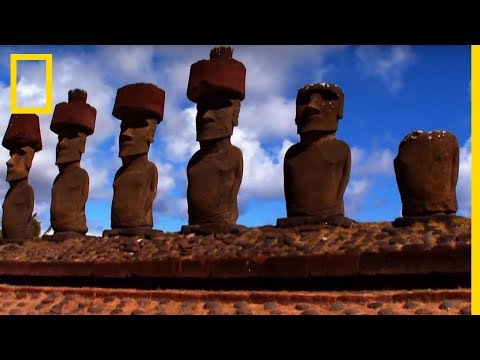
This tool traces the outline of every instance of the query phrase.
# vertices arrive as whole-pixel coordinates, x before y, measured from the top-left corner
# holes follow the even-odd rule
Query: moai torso
[[[61,102],[56,105],[52,118],[50,129],[59,136],[56,151],[56,164],[59,168],[59,173],[55,179],[52,188],[52,194],[50,210],[50,221],[56,240],[63,239],[68,232],[70,237],[73,233],[85,235],[88,230],[86,219],[85,207],[89,193],[89,176],[86,170],[82,169],[80,165],[81,159],[85,149],[87,137],[94,134],[97,110],[87,103],[87,91],[80,89],[73,89],[68,92],[68,102]]]
[[[297,126],[297,132],[300,136],[300,142],[292,146],[285,155],[284,162],[284,189],[287,212],[287,217],[327,217],[344,216],[344,205],[343,196],[349,181],[351,164],[351,153],[348,144],[343,141],[337,139],[335,134],[338,127],[338,122],[343,116],[344,94],[336,84],[323,83],[304,85],[297,93],[295,122]]]
[[[34,205],[34,193],[32,188],[27,181],[22,181],[22,182],[8,190],[3,205],[2,230],[2,234],[4,238],[27,239],[32,237],[31,230],[32,213]]]
[[[163,119],[165,92],[154,84],[146,83],[135,83],[126,85],[118,89],[112,114],[121,121],[119,141],[119,154],[123,164],[115,175],[113,186],[114,191],[111,209],[111,223],[112,231],[104,232],[107,236],[115,236],[124,232],[134,231],[135,236],[147,236],[145,231],[153,230],[153,202],[156,196],[158,177],[158,172],[154,163],[148,160],[150,145],[154,139],[156,127]]]
[[[323,216],[344,215],[343,195],[349,180],[351,160],[350,148],[345,142],[335,139],[324,141],[320,140],[308,145],[300,143],[292,146],[285,155],[284,168],[285,194],[287,205],[287,216]]]
[[[189,224],[216,223],[235,223],[238,217],[238,213],[237,196],[242,178],[243,164],[243,158],[240,149],[230,144],[224,148],[212,151],[199,150],[190,160],[187,167],[188,185],[187,196],[189,207]]]
[[[235,128],[238,124],[241,102],[245,97],[246,68],[243,64],[233,58],[233,49],[229,47],[219,47],[211,50],[210,59],[199,61],[191,65],[186,97],[197,104],[196,126],[197,140],[200,144],[201,149],[191,158],[187,167],[188,185],[187,193],[189,224],[193,226],[200,225],[217,226],[216,231],[230,231],[236,228],[236,222],[238,218],[238,209],[237,198],[243,175],[243,157],[240,149],[234,146],[229,142]]]
[[[394,163],[396,178],[402,201],[403,208],[402,212],[403,216],[419,216],[440,213],[455,213],[457,210],[456,187],[459,169],[459,146],[456,137],[451,133],[444,131],[433,131],[429,132],[415,131],[405,137],[399,147],[399,151]]]
[[[158,172],[156,167],[152,162],[148,161],[145,163],[137,163],[133,162],[130,164],[122,166],[116,173],[113,186],[114,190],[111,219],[112,228],[123,228],[145,226],[153,227],[153,222],[152,205],[155,198],[158,178]]]
[[[76,168],[68,169],[59,173],[54,182],[52,190],[51,221],[51,225],[55,232],[72,231],[85,234],[89,231],[86,223],[85,206],[88,197],[89,185],[89,177],[87,171],[78,167]]]
[[[6,162],[7,168],[6,180],[10,186],[3,203],[2,226],[2,236],[5,241],[11,240],[23,242],[38,236],[32,233],[33,228],[32,215],[34,205],[34,192],[32,187],[28,183],[29,172],[33,162],[34,154],[42,149],[42,143],[39,119],[38,115],[34,114],[12,114],[2,142],[3,146],[10,151],[10,159]]]

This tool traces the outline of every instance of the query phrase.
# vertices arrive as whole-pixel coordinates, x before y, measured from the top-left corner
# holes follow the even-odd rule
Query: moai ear
[[[236,99],[232,101],[233,110],[232,117],[233,126],[238,126],[239,115],[241,106],[241,101],[238,99]]]
[[[339,119],[341,119],[343,118],[344,106],[344,96],[343,92],[339,92],[338,97],[338,110],[337,115]]]
[[[155,119],[147,119],[148,127],[147,135],[147,139],[150,144],[154,142],[154,138],[156,130],[157,124],[157,120]]]
[[[25,162],[27,167],[27,170],[30,170],[31,166],[32,166],[33,160],[35,154],[35,150],[31,147],[30,146],[26,146],[21,149],[25,152],[24,159]]]
[[[85,152],[87,136],[85,133],[81,132],[80,131],[79,136],[82,140],[81,141],[81,146],[79,150],[82,155]]]

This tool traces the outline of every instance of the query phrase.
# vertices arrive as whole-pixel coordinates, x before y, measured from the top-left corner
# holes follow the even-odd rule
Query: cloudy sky
[[[457,189],[460,215],[470,217],[471,127],[470,114],[470,46],[263,46],[233,45],[235,59],[243,62],[247,68],[246,97],[242,104],[238,126],[231,141],[242,150],[244,159],[244,176],[239,195],[240,216],[237,223],[249,226],[275,224],[276,218],[286,216],[283,188],[282,164],[285,151],[298,140],[295,124],[295,97],[298,89],[309,82],[336,82],[345,92],[344,118],[340,122],[337,137],[347,142],[352,150],[351,178],[345,195],[346,215],[359,221],[377,221],[392,220],[400,215],[401,203],[393,171],[393,159],[404,136],[414,130],[449,130],[457,136],[461,147],[460,174]],[[113,178],[121,163],[118,157],[118,138],[120,122],[111,115],[117,89],[127,84],[139,82],[152,82],[166,91],[165,117],[156,132],[155,141],[150,150],[150,159],[156,163],[159,173],[158,190],[154,205],[154,227],[166,231],[176,231],[187,222],[186,181],[186,163],[199,146],[195,139],[195,105],[187,99],[186,94],[190,65],[195,61],[208,58],[211,46],[13,46],[0,48],[0,130],[3,137],[10,115],[10,53],[53,53],[53,105],[67,100],[68,89],[81,88],[88,92],[88,102],[98,110],[95,133],[88,138],[82,165],[90,174],[90,193],[87,205],[87,222],[91,235],[109,228]],[[51,186],[59,169],[54,165],[57,137],[49,128],[52,114],[40,115],[43,147],[35,156],[29,179],[35,191],[35,208],[44,230],[48,229]],[[20,61],[18,65],[17,87],[18,107],[43,106],[45,101],[45,62]],[[4,198],[9,185],[5,180],[8,151],[2,147],[0,151],[0,197]]]

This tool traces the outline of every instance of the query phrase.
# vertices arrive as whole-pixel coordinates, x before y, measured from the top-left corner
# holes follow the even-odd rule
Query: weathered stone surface
[[[463,246],[438,246],[439,239],[446,236],[455,239],[455,234],[471,234],[471,220],[459,217],[450,223],[440,222],[432,218],[427,229],[417,224],[397,228],[395,234],[385,239],[387,243],[397,237],[404,239],[388,249],[374,235],[383,232],[386,227],[385,223],[355,223],[353,227],[319,226],[308,231],[301,231],[296,228],[282,228],[266,227],[246,229],[243,234],[187,235],[176,233],[159,233],[152,239],[136,236],[119,236],[101,238],[92,236],[72,237],[58,243],[51,241],[51,237],[45,236],[45,241],[27,241],[21,246],[14,244],[0,244],[0,274],[21,276],[31,274],[46,276],[91,276],[111,278],[141,277],[205,279],[210,278],[224,279],[233,278],[313,278],[339,276],[358,276],[432,274],[465,274],[471,271],[471,251],[468,242]],[[433,226],[439,233],[430,231]],[[438,245],[432,247],[431,241]]]
[[[448,131],[416,131],[407,135],[399,146],[398,154],[394,161],[396,179],[402,202],[402,216],[419,216],[442,213],[448,214],[455,213],[458,208],[456,194],[456,187],[459,170],[459,147],[457,138]]]
[[[10,158],[7,162],[7,172],[6,181],[9,182],[10,187],[5,196],[3,204],[2,223],[2,238],[8,241],[21,243],[27,239],[33,238],[33,219],[32,215],[34,204],[34,192],[28,181],[29,172],[33,162],[34,154],[42,149],[42,142],[39,121],[39,117],[34,114],[12,114],[5,135],[1,144],[10,151]]]
[[[142,121],[146,119],[155,119],[159,123],[163,120],[165,99],[165,91],[153,84],[149,83],[136,83],[126,85],[117,90],[114,107],[112,113],[116,118],[123,121],[134,120],[138,120]]]
[[[234,51],[230,48],[222,47],[212,49],[209,60],[202,60],[191,65],[187,94],[188,98],[197,104],[196,128],[197,140],[200,144],[200,149],[192,157],[187,166],[188,187],[187,193],[189,225],[214,224],[221,224],[234,225],[238,218],[237,197],[243,177],[243,158],[241,150],[231,144],[230,140],[234,127],[238,125],[241,101],[245,98],[245,88],[246,70],[244,66],[232,57]],[[221,232],[231,232],[222,228]],[[184,231],[190,231],[188,227]]]
[[[242,101],[245,97],[246,67],[241,63],[233,58],[233,49],[229,47],[218,47],[211,50],[210,56],[210,60],[201,60],[193,64],[190,70],[188,87],[187,92],[187,97],[193,102],[197,103],[203,98],[208,97],[219,91],[231,94],[234,97]]]
[[[183,225],[180,232],[183,234],[189,234],[193,233],[197,235],[220,234],[241,234],[247,232],[248,228],[244,226],[236,224],[220,223],[213,223],[209,224],[189,225]]]
[[[74,239],[81,239],[85,238],[85,235],[81,233],[73,231],[66,231],[62,232],[56,232],[52,235],[48,237],[48,239],[54,242],[62,242],[73,238]]]
[[[61,133],[65,127],[73,127],[79,129],[88,136],[94,134],[97,113],[96,109],[87,103],[87,91],[80,89],[73,89],[68,92],[68,102],[62,102],[56,105],[54,111],[51,124],[50,125],[50,129],[57,134]]]
[[[259,315],[275,314],[294,315],[339,314],[347,313],[379,315],[400,314],[413,314],[419,309],[403,307],[405,300],[422,303],[422,310],[417,313],[470,315],[471,293],[470,289],[434,290],[367,290],[362,292],[345,290],[339,291],[280,291],[246,290],[235,291],[215,290],[158,289],[154,290],[99,288],[91,287],[65,287],[60,291],[55,287],[38,286],[34,288],[30,286],[0,284],[0,315],[9,314],[100,314],[139,314],[169,315],[178,314],[236,314]],[[446,298],[458,302],[458,308],[441,310],[439,304]],[[382,301],[385,305],[381,311],[367,307],[368,303]],[[299,303],[308,302],[309,308],[305,310],[297,310],[294,305]],[[24,300],[15,296],[19,291],[28,294]],[[114,300],[107,303],[101,300],[109,296]],[[334,303],[343,304],[344,308],[333,308]],[[144,305],[141,300],[149,300]],[[38,293],[39,297],[31,296]],[[41,300],[48,299],[47,303]]]
[[[351,227],[356,221],[343,216],[297,216],[293,217],[281,218],[277,219],[277,227],[283,227],[281,228],[292,227],[302,227],[306,225],[327,225],[332,226]]]
[[[138,229],[143,227],[152,228],[153,224],[152,204],[156,196],[158,177],[158,171],[154,163],[148,160],[149,145],[153,143],[157,125],[163,120],[163,116],[165,97],[165,91],[153,84],[137,83],[126,85],[118,90],[112,114],[121,121],[121,130],[119,138],[119,155],[122,160],[122,165],[115,175],[113,187],[114,191],[111,213],[111,226],[113,231],[106,231],[105,236],[116,236],[127,229]]]
[[[351,158],[351,152],[348,144],[336,138],[335,133],[338,126],[338,122],[343,116],[343,110],[344,96],[342,91],[336,84],[321,83],[306,85],[298,91],[296,103],[296,118],[297,132],[300,136],[300,142],[289,148],[285,155],[284,162],[284,191],[288,218],[309,217],[344,217],[344,212],[343,196],[350,178]],[[288,226],[289,222],[283,219],[279,219],[279,225]]]
[[[134,237],[138,237],[148,239],[152,239],[159,236],[159,235],[163,234],[163,231],[152,228],[148,226],[137,226],[139,227],[119,228],[108,230],[104,230],[102,236],[103,237],[114,237],[119,236]]]
[[[85,149],[87,136],[94,134],[97,110],[87,103],[87,92],[80,89],[69,90],[68,97],[68,102],[63,102],[56,105],[50,125],[50,129],[58,135],[58,141],[56,149],[56,164],[59,169],[59,173],[53,182],[50,212],[50,223],[55,233],[74,232],[81,234],[86,234],[88,230],[86,219],[85,206],[88,199],[89,189],[89,175],[80,165],[81,159]]]
[[[38,114],[12,114],[2,142],[2,145],[7,149],[12,151],[27,146],[33,148],[35,152],[42,150],[42,141]]]

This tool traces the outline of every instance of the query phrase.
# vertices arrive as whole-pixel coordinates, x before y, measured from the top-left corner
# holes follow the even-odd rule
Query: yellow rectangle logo
[[[53,67],[52,54],[10,54],[10,79],[11,101],[11,114],[51,114],[53,110],[52,85],[53,81]],[[45,61],[46,71],[46,103],[45,107],[35,107],[21,108],[17,107],[17,61],[33,61]]]
[[[479,236],[480,232],[477,228],[478,222],[478,214],[480,210],[480,196],[478,193],[479,176],[478,161],[475,160],[479,153],[477,149],[477,145],[480,140],[479,135],[479,129],[480,127],[478,123],[480,115],[480,46],[475,45],[471,47],[472,54],[471,61],[471,119],[472,139],[471,143],[472,149],[472,160],[471,164],[472,168],[471,177],[471,202],[472,200],[471,213],[472,228],[471,235],[471,245],[472,257],[471,261],[472,267],[471,275],[472,307],[471,311],[472,315],[480,315],[480,253]]]

